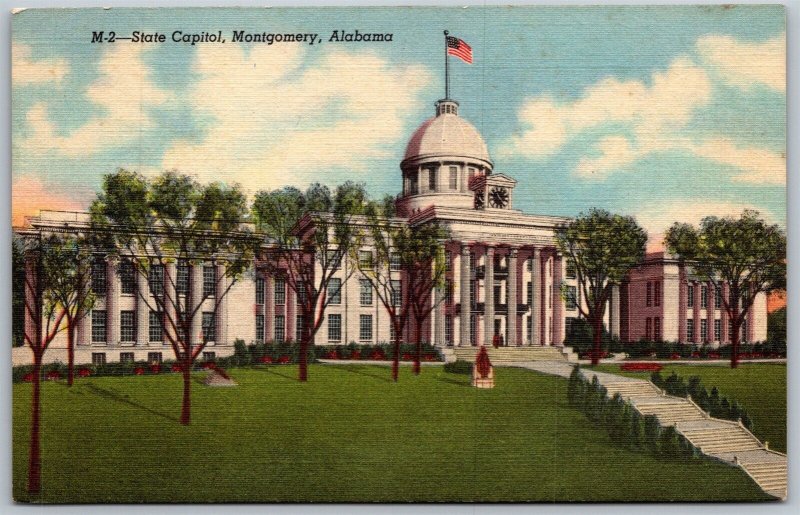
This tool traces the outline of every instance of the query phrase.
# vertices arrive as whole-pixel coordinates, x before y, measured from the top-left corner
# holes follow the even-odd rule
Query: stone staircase
[[[649,381],[599,372],[588,371],[583,369],[584,375],[588,377],[597,376],[600,383],[606,389],[609,396],[614,396],[617,392],[643,415],[655,415],[662,426],[672,426],[704,454],[742,468],[766,493],[785,500],[787,493],[787,456],[770,450],[739,422],[712,418],[689,398],[684,399],[667,395]]]
[[[577,356],[569,347],[543,346],[522,346],[518,347],[487,347],[487,351],[492,364],[498,366],[510,366],[521,362],[538,361],[559,361],[564,362],[577,361]],[[449,359],[474,362],[480,347],[454,347],[446,349],[445,360]]]

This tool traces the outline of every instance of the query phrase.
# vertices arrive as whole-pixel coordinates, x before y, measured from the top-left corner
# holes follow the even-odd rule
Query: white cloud
[[[737,146],[731,141],[725,138],[708,139],[700,145],[696,145],[692,149],[696,155],[741,169],[741,173],[733,176],[732,181],[756,184],[785,185],[786,181],[786,159],[785,154],[776,153],[762,148]]]
[[[724,80],[743,89],[747,89],[756,84],[761,84],[778,91],[785,92],[786,86],[786,35],[783,33],[777,37],[760,43],[742,42],[730,36],[724,35],[709,35],[701,37],[697,42],[697,49],[703,61],[717,71]]]
[[[623,136],[608,136],[599,141],[597,145],[600,155],[594,158],[586,157],[582,158],[576,168],[576,173],[580,176],[588,178],[604,178],[616,169],[628,165],[637,159],[639,153],[635,151],[631,147],[629,139]]]
[[[198,49],[194,70],[200,76],[190,98],[196,113],[210,116],[209,128],[202,142],[180,141],[166,151],[162,165],[196,175],[201,180],[223,179],[229,182],[238,182],[250,191],[290,184],[302,186],[314,180],[323,180],[332,169],[346,169],[356,177],[371,171],[376,174],[370,180],[380,180],[381,175],[394,173],[393,170],[366,170],[368,159],[389,157],[388,148],[407,135],[404,118],[417,105],[421,91],[431,81],[431,74],[423,66],[394,64],[373,53],[329,51],[312,67],[302,68],[305,50],[288,46],[281,47],[254,47],[247,53],[240,47],[202,47]]]
[[[68,72],[69,67],[66,61],[62,59],[47,59],[35,61],[31,59],[31,50],[30,46],[20,43],[12,43],[12,81],[14,85],[25,85],[47,83],[52,82],[59,85]]]
[[[170,99],[170,95],[153,84],[148,66],[142,60],[143,47],[135,45],[118,45],[110,48],[100,61],[98,78],[88,86],[85,94],[88,100],[102,109],[103,114],[90,119],[84,124],[67,135],[60,135],[50,119],[46,104],[41,102],[33,105],[26,116],[31,135],[21,143],[22,147],[33,155],[48,151],[54,151],[70,157],[91,155],[105,148],[116,146],[134,141],[140,137],[141,131],[150,129],[154,125],[146,110],[150,107],[163,104]]]

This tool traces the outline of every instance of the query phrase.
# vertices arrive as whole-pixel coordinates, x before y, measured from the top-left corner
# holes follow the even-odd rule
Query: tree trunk
[[[731,342],[731,368],[737,368],[739,359],[738,358],[740,342],[741,320],[739,316],[736,316],[734,319],[732,324],[733,328],[733,333]]]
[[[593,325],[593,347],[591,359],[591,363],[593,366],[599,364],[600,357],[602,352],[602,316],[596,316]]]
[[[35,355],[32,385],[32,404],[31,411],[32,417],[29,456],[28,493],[32,495],[38,495],[41,491],[40,419],[40,413],[41,409],[40,404],[41,357]]]
[[[183,368],[183,399],[180,423],[183,425],[189,425],[191,421],[191,358],[187,357],[184,361]]]
[[[415,325],[415,353],[413,367],[413,371],[414,375],[420,375],[421,364],[422,344],[421,338],[422,330],[422,321],[418,318]]]
[[[74,353],[75,337],[73,323],[68,320],[67,337],[68,367],[67,376],[68,374],[67,382],[68,386],[72,387],[74,380]]]

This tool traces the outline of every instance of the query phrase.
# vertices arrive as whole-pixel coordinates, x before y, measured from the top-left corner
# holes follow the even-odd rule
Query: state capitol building
[[[495,335],[502,335],[504,346],[562,346],[570,324],[579,316],[576,303],[582,302],[573,269],[557,248],[554,233],[568,218],[525,213],[514,208],[515,179],[496,171],[485,142],[474,126],[459,114],[459,103],[447,99],[436,102],[435,115],[422,123],[411,136],[401,161],[402,191],[397,198],[397,214],[410,225],[437,223],[448,229],[451,238],[445,245],[447,268],[445,286],[433,292],[436,307],[422,331],[424,339],[439,347],[491,345]],[[720,299],[729,292],[694,278],[691,270],[664,253],[650,254],[613,292],[606,313],[606,330],[626,343],[642,339],[715,344],[730,342],[730,325]],[[78,322],[75,363],[168,359],[173,358],[159,319],[135,293],[137,286],[116,270],[117,262],[100,260],[91,283],[97,297],[92,314]],[[231,355],[236,338],[250,342],[299,340],[299,314],[294,293],[283,281],[251,274],[236,282],[215,311],[212,298],[206,301],[210,307],[198,321],[208,343],[205,358]],[[331,282],[331,291],[338,280],[340,288],[326,309],[324,321],[315,338],[315,344],[384,343],[392,340],[390,318],[374,294],[370,282],[356,271],[348,281],[347,261]],[[66,226],[87,227],[89,220],[86,214],[45,211],[27,220],[30,228],[44,232]],[[767,322],[766,296],[760,293],[742,328],[744,341],[753,342],[766,340]],[[205,263],[202,273],[185,274],[199,283],[185,288],[212,288],[221,271],[215,263]],[[49,349],[46,359],[65,361],[66,338],[62,333]],[[25,360],[27,347],[15,349],[15,365]],[[370,248],[361,248],[360,254],[371,253]]]

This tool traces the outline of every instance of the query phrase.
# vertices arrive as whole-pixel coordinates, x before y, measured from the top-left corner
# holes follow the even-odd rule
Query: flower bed
[[[643,372],[657,372],[663,369],[662,365],[655,363],[625,363],[620,365],[620,369],[624,371]]]

